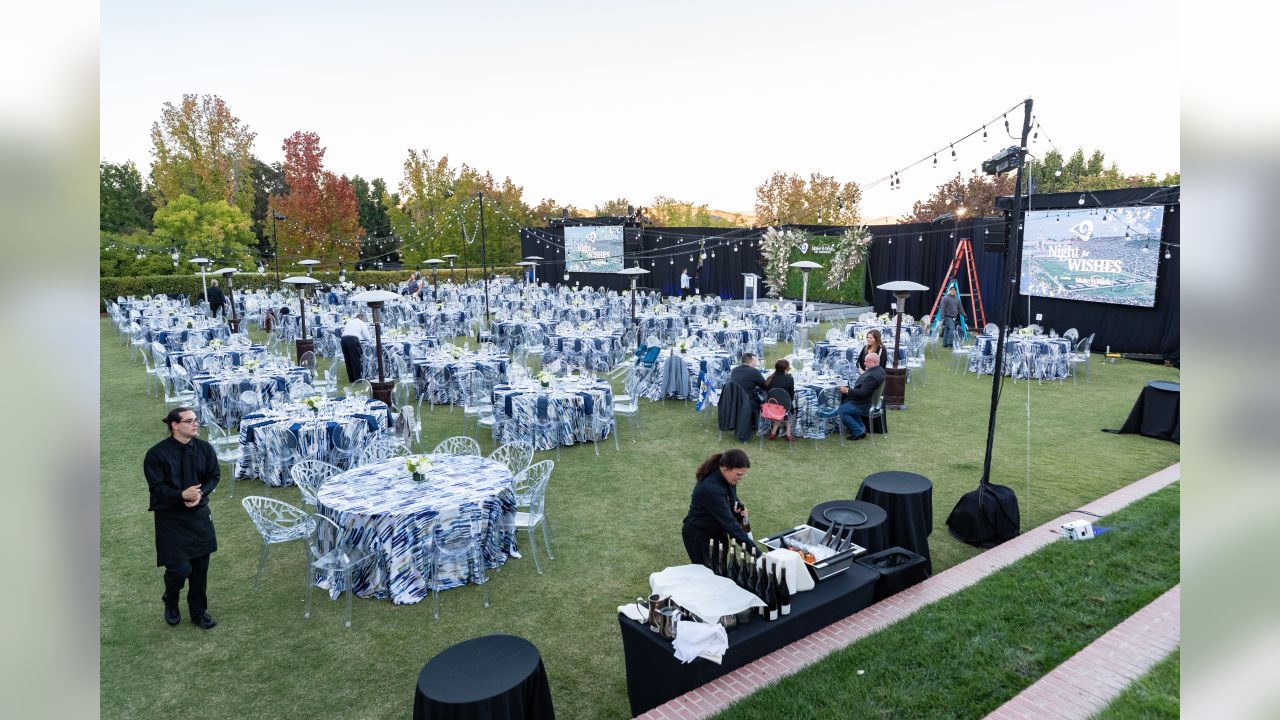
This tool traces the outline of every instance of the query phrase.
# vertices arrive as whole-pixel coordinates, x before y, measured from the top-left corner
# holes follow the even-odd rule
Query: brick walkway
[[[1030,720],[1051,717],[1063,720],[1087,719],[1103,709],[1133,681],[1145,674],[1178,646],[1180,638],[1180,584],[1096,640],[986,717],[995,720]]]
[[[646,720],[690,720],[709,717],[757,690],[796,672],[816,661],[912,614],[923,607],[976,583],[983,578],[1058,539],[1057,527],[1066,522],[1108,515],[1177,481],[1181,475],[1179,462],[1023,534],[884,600],[651,710],[640,716]]]

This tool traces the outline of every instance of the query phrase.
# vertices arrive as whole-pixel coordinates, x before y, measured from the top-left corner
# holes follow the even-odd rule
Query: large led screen
[[[1026,215],[1021,278],[1021,294],[1032,296],[1149,307],[1154,306],[1163,217],[1163,206],[1030,211]]]
[[[565,226],[564,232],[567,272],[600,272],[615,273],[623,270],[623,226]]]

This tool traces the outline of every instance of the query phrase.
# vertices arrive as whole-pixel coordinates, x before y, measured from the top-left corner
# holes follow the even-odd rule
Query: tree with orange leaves
[[[324,150],[316,133],[298,131],[284,140],[282,147],[285,157],[282,169],[289,194],[270,198],[271,209],[288,219],[278,222],[279,250],[283,265],[302,259],[317,259],[330,268],[336,268],[339,263],[353,264],[359,256],[360,238],[365,234],[359,223],[358,204],[353,187],[346,176],[339,176],[323,168]]]

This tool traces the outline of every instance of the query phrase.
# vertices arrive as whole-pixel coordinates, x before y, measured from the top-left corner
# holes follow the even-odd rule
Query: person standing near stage
[[[219,461],[212,445],[198,438],[199,426],[194,410],[187,407],[176,407],[162,419],[170,435],[146,452],[143,469],[150,493],[149,511],[154,513],[157,565],[165,567],[164,618],[170,626],[180,623],[179,598],[183,586],[189,582],[187,600],[191,621],[206,631],[217,623],[207,612],[208,604],[206,590],[210,554],[217,550],[216,537],[207,498],[217,486],[220,474]]]
[[[686,269],[682,268],[680,279],[680,292],[679,294],[682,298],[688,295],[691,285],[690,277]]]
[[[216,317],[221,313],[226,314],[223,310],[225,303],[225,298],[223,293],[218,284],[218,280],[215,279],[210,281],[210,287],[207,289],[206,294],[210,309],[211,317]]]
[[[354,382],[362,378],[362,342],[372,342],[372,337],[368,325],[364,320],[364,314],[361,313],[352,317],[343,327],[340,334],[340,342],[349,382]]]
[[[944,331],[944,347],[951,347],[955,339],[957,320],[963,316],[963,311],[961,303],[957,296],[955,284],[949,287],[946,295],[942,298],[939,311],[943,321]]]

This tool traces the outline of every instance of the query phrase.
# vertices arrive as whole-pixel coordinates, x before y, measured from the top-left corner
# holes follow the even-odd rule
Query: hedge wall
[[[113,300],[120,296],[131,296],[153,295],[160,293],[171,295],[184,294],[189,297],[201,295],[201,277],[195,275],[100,277],[100,298]],[[346,276],[348,281],[364,286],[391,284],[399,285],[407,278],[411,270],[405,269],[390,271],[347,271]],[[247,289],[274,288],[276,284],[275,275],[269,272],[264,274],[241,272],[234,277],[235,290]],[[517,266],[490,267],[492,273],[517,279],[521,277],[522,268]],[[444,283],[451,275],[460,283],[464,277],[464,269],[456,268],[452,270],[444,269],[438,271],[438,280]],[[337,283],[337,272],[322,271],[313,273],[313,277],[323,283],[332,284]],[[471,268],[468,275],[474,280],[480,278],[480,269]],[[430,271],[424,271],[424,276],[430,281],[432,275]],[[100,304],[99,311],[105,310]]]

